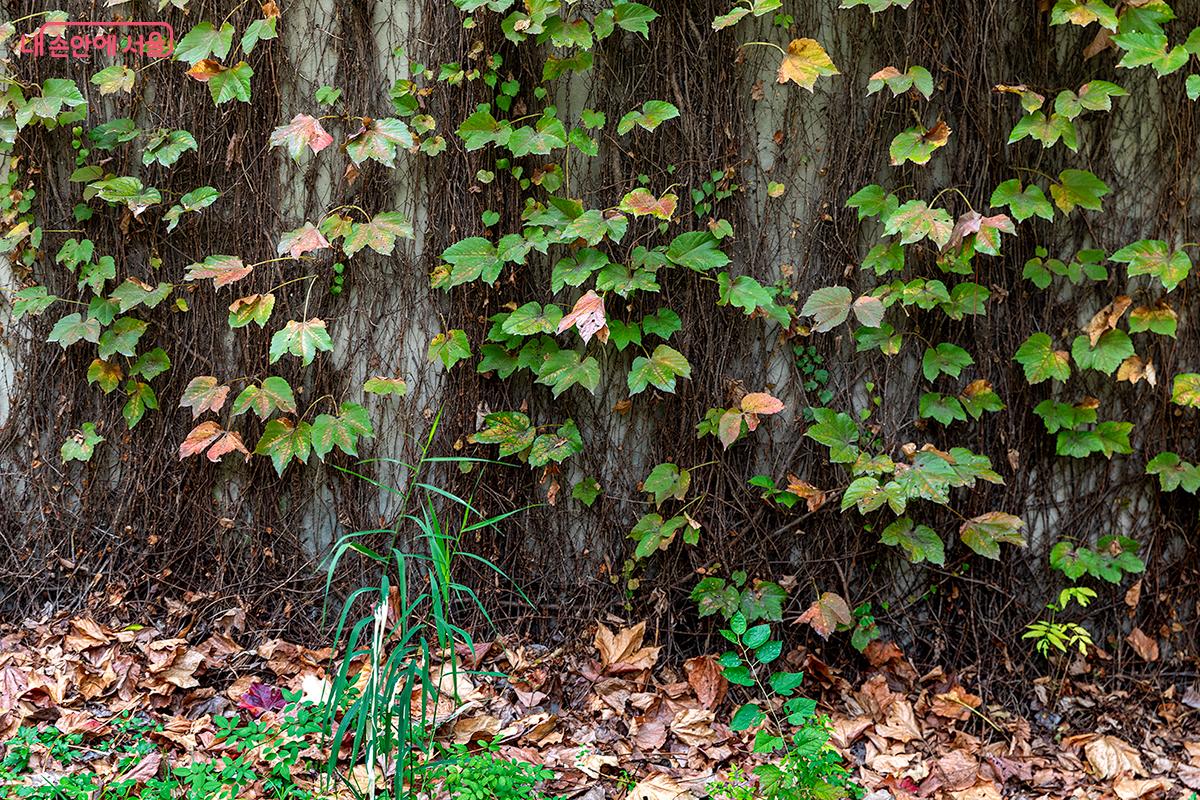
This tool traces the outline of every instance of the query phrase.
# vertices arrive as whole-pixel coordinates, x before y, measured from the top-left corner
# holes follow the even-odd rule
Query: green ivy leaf
[[[358,165],[369,159],[374,160],[388,167],[394,167],[394,161],[398,147],[412,147],[414,142],[411,132],[406,124],[401,120],[396,118],[370,119],[362,129],[350,137],[344,145],[346,153],[354,164]]]
[[[81,430],[66,439],[60,449],[60,457],[64,464],[73,461],[90,462],[96,445],[106,440],[104,437],[98,434],[94,423],[86,422],[81,425]]]
[[[554,434],[541,434],[534,440],[529,453],[529,462],[531,466],[538,467],[545,466],[551,462],[561,463],[569,457],[582,451],[583,447],[581,436],[576,425],[572,420],[568,419],[557,430]]]
[[[367,410],[363,406],[348,402],[340,404],[338,415],[321,414],[312,422],[311,435],[312,450],[322,461],[335,446],[347,455],[357,457],[357,443],[359,438],[373,438],[374,434]]]
[[[940,343],[934,348],[926,348],[922,362],[923,374],[927,380],[934,381],[940,373],[945,373],[957,379],[960,375],[962,369],[975,363],[969,353],[962,348],[949,343]]]
[[[811,294],[801,310],[800,315],[814,317],[814,332],[828,332],[842,323],[848,318],[853,296],[848,288],[840,286],[833,286],[817,289]]]
[[[1163,240],[1139,240],[1119,250],[1109,257],[1110,261],[1128,264],[1128,276],[1150,275],[1156,278],[1168,292],[1172,291],[1189,276],[1193,264],[1187,253],[1181,250],[1172,250]]]
[[[499,445],[499,453],[501,457],[509,456],[522,452],[532,445],[536,437],[536,431],[527,415],[513,411],[502,411],[486,415],[483,420],[484,428],[472,435],[469,439],[474,443]]]
[[[665,500],[672,497],[681,501],[685,499],[690,484],[691,476],[690,472],[672,463],[662,463],[654,467],[643,483],[643,490],[654,497],[656,507],[661,506]]]
[[[267,419],[275,410],[292,414],[297,413],[296,401],[291,387],[285,379],[277,376],[272,376],[263,380],[261,386],[248,385],[235,399],[231,409],[231,416],[237,416],[251,410],[261,419]]]
[[[1177,405],[1194,408],[1200,407],[1200,374],[1194,373],[1182,373],[1174,377],[1171,401]]]
[[[156,394],[149,385],[141,381],[131,379],[126,383],[127,400],[122,409],[122,415],[127,425],[128,429],[132,430],[144,416],[146,410],[155,410],[159,408]]]
[[[277,473],[280,477],[288,465],[294,460],[307,464],[312,442],[312,427],[306,422],[293,423],[290,419],[283,418],[270,420],[266,425],[263,433],[254,450],[255,455],[266,455],[270,457]]]
[[[630,394],[635,395],[645,390],[647,386],[652,385],[664,392],[675,393],[676,377],[691,378],[691,365],[681,353],[665,344],[659,344],[649,358],[641,356],[635,358],[627,381]]]
[[[552,387],[555,399],[569,388],[577,384],[594,394],[599,383],[600,369],[598,361],[590,356],[581,360],[580,354],[573,350],[562,350],[548,356],[539,367],[537,383]]]
[[[1032,184],[1022,189],[1020,180],[1012,179],[998,185],[990,199],[990,205],[994,207],[1007,207],[1018,222],[1023,222],[1036,215],[1048,221],[1053,221],[1054,215],[1053,207],[1039,186]]]
[[[678,109],[672,104],[664,101],[654,100],[645,101],[640,110],[630,111],[619,120],[617,127],[617,134],[623,136],[632,130],[635,126],[639,126],[648,131],[653,131],[662,123],[680,116]]]
[[[514,335],[527,336],[539,334],[554,334],[563,316],[561,308],[553,304],[542,305],[534,301],[525,304],[512,312],[502,324],[501,329],[506,333]]]
[[[148,327],[148,323],[129,317],[123,317],[114,321],[111,327],[100,335],[98,345],[99,357],[106,360],[117,354],[135,357],[137,343]]]
[[[353,223],[343,242],[343,248],[347,256],[353,256],[365,247],[369,247],[378,254],[388,256],[392,255],[396,239],[401,238],[412,239],[414,234],[412,225],[401,212],[393,211],[376,214],[368,223]]]
[[[965,521],[960,528],[960,537],[965,544],[980,555],[997,561],[1000,553],[1000,544],[1005,543],[1024,548],[1027,543],[1023,530],[1025,526],[1021,519],[1013,515],[1002,512],[989,512]]]
[[[900,206],[885,219],[885,233],[889,235],[901,234],[901,244],[910,244],[928,238],[940,247],[945,247],[950,240],[954,225],[953,220],[945,210],[940,208],[931,208],[923,200],[912,200]]]
[[[909,517],[901,517],[887,526],[882,533],[881,544],[900,547],[905,553],[911,563],[919,563],[926,561],[938,566],[945,566],[944,543],[934,530],[924,525],[916,525]]]
[[[304,366],[309,365],[314,359],[317,352],[327,352],[333,349],[332,340],[327,330],[325,322],[317,317],[303,322],[293,320],[287,322],[284,327],[273,335],[269,350],[269,363],[276,363],[286,352],[300,358]]]
[[[97,383],[105,394],[109,394],[118,386],[123,375],[120,365],[116,363],[97,358],[92,361],[87,371],[87,384]]]
[[[1013,357],[1024,369],[1027,381],[1031,384],[1036,384],[1051,378],[1064,382],[1070,377],[1069,354],[1065,351],[1055,351],[1050,336],[1045,333],[1039,332],[1031,335],[1021,346]]]
[[[194,136],[186,130],[178,130],[170,131],[162,129],[149,138],[142,154],[142,162],[144,166],[157,162],[165,167],[171,167],[186,152],[190,150],[196,150],[198,146]]]
[[[648,6],[635,2],[614,2],[612,6],[613,14],[613,20],[617,26],[627,31],[638,33],[644,37],[648,38],[648,24],[658,17],[658,13]]]
[[[1089,171],[1069,169],[1060,173],[1059,182],[1051,184],[1050,191],[1055,203],[1067,215],[1077,207],[1094,211],[1102,211],[1101,199],[1111,191],[1106,184]]]
[[[859,450],[855,444],[859,437],[859,430],[853,419],[847,414],[827,408],[814,408],[813,413],[815,423],[807,429],[805,435],[830,449],[830,460],[834,463],[852,463],[858,458]]]
[[[708,231],[697,231],[681,234],[674,238],[666,252],[666,257],[673,263],[700,272],[704,272],[727,265],[731,259],[720,249],[718,240]]]
[[[198,62],[213,55],[218,60],[226,58],[230,50],[234,34],[234,27],[228,22],[223,23],[220,29],[216,29],[212,23],[206,21],[198,24],[179,40],[174,49],[174,59],[194,66]]]
[[[1071,356],[1080,369],[1093,369],[1110,376],[1120,366],[1121,362],[1135,354],[1135,349],[1127,333],[1119,329],[1111,329],[1102,334],[1093,347],[1087,335],[1079,335],[1073,340]]]
[[[430,343],[427,355],[429,361],[441,360],[446,369],[451,369],[456,363],[471,356],[471,349],[465,333],[462,329],[453,329],[448,332],[437,334]]]
[[[219,106],[225,103],[235,100],[246,103],[251,103],[251,91],[250,80],[254,74],[253,70],[245,61],[241,61],[235,66],[221,71],[211,77],[207,83],[209,89],[215,105]]]
[[[572,497],[588,507],[592,506],[601,493],[601,487],[598,481],[594,477],[588,476],[574,484],[572,491]]]

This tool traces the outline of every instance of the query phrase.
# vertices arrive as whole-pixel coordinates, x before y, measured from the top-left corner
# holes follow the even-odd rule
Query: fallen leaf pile
[[[853,682],[803,648],[784,654],[780,666],[805,672],[804,693],[820,700],[820,711],[831,719],[835,744],[872,800],[943,797],[959,800],[990,800],[1002,798],[1185,797],[1200,787],[1200,690],[1163,692],[1155,706],[1076,682],[1058,703],[1048,703],[1051,683],[1031,682],[1044,703],[1056,708],[1030,721],[990,702],[961,679],[938,668],[921,675],[894,644],[876,641],[865,652],[868,669]],[[436,708],[437,739],[469,746],[499,738],[501,755],[543,765],[556,773],[547,794],[590,800],[685,800],[707,796],[706,785],[734,764],[750,769],[764,757],[750,754],[754,731],[732,732],[727,722],[744,689],[728,684],[714,655],[691,658],[679,666],[664,663],[644,624],[628,625],[598,623],[592,641],[553,651],[539,645],[498,640],[456,650],[461,667],[506,677],[459,676],[458,703],[442,697]],[[161,748],[120,774],[101,757],[75,766],[111,779],[153,777],[166,762],[174,765],[221,757],[227,750],[212,719],[225,714],[276,721],[287,689],[315,699],[324,691],[331,653],[273,639],[257,640],[237,612],[228,613],[173,633],[142,626],[112,627],[85,616],[0,630],[0,752],[21,726],[53,727],[88,737],[102,735],[111,718],[125,710],[147,715],[163,725],[153,736]],[[1061,719],[1070,707],[1094,709],[1095,731],[1071,730]],[[58,767],[46,754],[33,754],[43,780],[52,780]],[[315,786],[316,775],[294,777]],[[321,757],[315,740],[309,755]]]

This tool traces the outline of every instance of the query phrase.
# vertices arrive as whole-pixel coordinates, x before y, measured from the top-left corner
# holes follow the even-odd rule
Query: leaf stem
[[[771,42],[761,41],[752,41],[750,42],[743,43],[742,47],[751,46],[766,46],[771,47],[779,51],[781,54],[786,55],[786,51],[777,44]]]

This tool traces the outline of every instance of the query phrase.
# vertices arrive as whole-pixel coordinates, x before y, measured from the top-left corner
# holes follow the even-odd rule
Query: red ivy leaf
[[[604,300],[593,291],[589,289],[575,304],[572,311],[563,317],[558,325],[557,332],[562,333],[575,325],[586,344],[594,334],[602,342],[607,342],[609,335],[609,330],[606,323]]]
[[[276,127],[270,137],[270,145],[275,146],[286,146],[290,156],[294,161],[299,159],[306,145],[316,154],[333,143],[333,137],[327,133],[316,118],[303,114],[296,114],[287,125]]]
[[[193,420],[209,409],[215,413],[222,408],[231,388],[226,385],[219,385],[217,379],[211,376],[197,376],[191,380],[185,389],[180,401],[180,406],[193,408]]]

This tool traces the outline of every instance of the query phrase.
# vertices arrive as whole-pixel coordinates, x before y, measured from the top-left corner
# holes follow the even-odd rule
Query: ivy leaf
[[[64,316],[57,321],[48,337],[46,342],[56,342],[64,349],[77,342],[83,340],[94,343],[98,343],[101,333],[101,325],[99,321],[90,317],[84,320],[78,312]]]
[[[608,341],[609,335],[605,311],[604,300],[593,291],[589,290],[575,304],[571,312],[563,316],[556,329],[556,333],[560,334],[572,327],[576,327],[585,345],[594,334],[602,343]]]
[[[1189,99],[1193,101],[1200,99],[1200,74],[1192,74],[1187,77],[1185,84],[1186,94]]]
[[[269,456],[278,475],[282,475],[287,466],[294,460],[307,464],[312,442],[312,427],[306,422],[293,423],[290,419],[271,419],[266,425],[263,433],[255,447],[254,454]]]
[[[543,305],[532,300],[518,308],[509,315],[501,325],[501,330],[505,333],[514,335],[527,336],[558,331],[561,326],[562,312],[556,305],[550,304]]]
[[[368,246],[378,254],[387,256],[392,255],[396,239],[401,238],[412,239],[414,234],[412,225],[400,211],[378,213],[368,223],[354,223],[343,241],[343,248],[347,256],[351,256]]]
[[[1024,369],[1027,381],[1032,385],[1050,378],[1065,382],[1070,377],[1069,354],[1065,351],[1055,351],[1050,336],[1045,333],[1039,332],[1031,335],[1019,348],[1014,358]]]
[[[1133,423],[1122,421],[1105,421],[1098,424],[1094,432],[1100,443],[1102,452],[1109,460],[1115,454],[1130,454],[1132,450],[1129,435],[1133,427]]]
[[[316,226],[306,222],[302,227],[286,232],[282,235],[277,247],[277,253],[281,255],[287,253],[296,260],[306,253],[316,250],[331,247],[330,243]]]
[[[931,418],[944,425],[949,425],[954,421],[967,421],[967,415],[961,402],[958,398],[935,392],[926,392],[919,400],[919,415],[923,418]]]
[[[109,394],[118,386],[123,376],[122,370],[119,364],[97,358],[92,361],[87,371],[87,380],[88,384],[98,383],[104,393]]]
[[[562,350],[548,356],[539,367],[537,383],[551,386],[555,399],[572,386],[578,384],[594,394],[599,383],[600,375],[599,364],[595,358],[589,357],[581,360],[579,352],[571,350]]]
[[[136,75],[135,71],[124,65],[114,64],[99,71],[91,77],[90,82],[99,88],[102,97],[120,92],[128,93],[132,91]]]
[[[291,387],[285,379],[277,376],[272,376],[263,380],[261,386],[249,385],[236,397],[231,408],[231,416],[237,416],[251,410],[261,419],[266,419],[276,410],[287,413],[295,414],[297,410],[295,398]]]
[[[1110,261],[1128,264],[1128,276],[1150,275],[1156,278],[1168,292],[1172,291],[1188,277],[1193,266],[1189,255],[1181,250],[1172,250],[1163,240],[1139,240],[1119,250],[1109,257]]]
[[[374,434],[367,410],[363,406],[352,403],[342,403],[337,416],[322,413],[312,422],[311,437],[312,449],[322,461],[335,445],[347,455],[357,457],[357,442],[359,438],[373,438]]]
[[[294,161],[298,161],[306,146],[315,155],[333,143],[333,137],[325,131],[319,120],[309,115],[296,114],[288,124],[276,127],[270,134],[269,145],[286,147],[290,156]]]
[[[815,423],[807,429],[805,435],[830,449],[830,460],[835,463],[853,463],[858,456],[859,450],[855,444],[859,438],[859,429],[850,415],[827,408],[814,408],[813,413]]]
[[[1053,208],[1040,187],[1032,184],[1022,190],[1020,180],[1012,179],[999,184],[992,195],[989,203],[994,207],[1008,207],[1017,222],[1023,222],[1035,215],[1049,221],[1053,221],[1054,215]]]
[[[500,258],[496,248],[490,241],[481,237],[472,237],[457,242],[442,252],[441,258],[452,267],[449,279],[444,288],[448,288],[477,280],[481,277],[490,285],[497,279],[503,267],[503,262]]]
[[[169,233],[174,230],[183,214],[189,212],[197,212],[213,204],[220,195],[213,187],[203,186],[181,196],[179,203],[174,205],[165,213],[163,218],[169,223],[167,229]]]
[[[447,370],[451,368],[460,361],[470,357],[471,353],[470,346],[464,330],[458,329],[453,329],[447,333],[441,333],[436,335],[429,345],[427,356],[429,361],[440,360]]]
[[[192,65],[212,55],[219,59],[225,58],[229,53],[232,43],[234,32],[233,26],[226,21],[218,31],[211,23],[206,21],[198,24],[179,40],[174,49],[174,58],[178,61],[184,61]]]
[[[272,337],[269,350],[269,363],[276,363],[286,352],[300,358],[305,367],[312,362],[317,352],[327,352],[334,348],[324,320],[313,318],[303,322],[293,320],[287,322],[284,328],[276,332]]]
[[[1071,354],[1079,369],[1093,369],[1108,375],[1112,374],[1124,360],[1134,355],[1135,351],[1131,340],[1125,331],[1118,329],[1105,331],[1092,346],[1087,335],[1080,335],[1073,341]]]
[[[1181,460],[1179,456],[1172,452],[1163,452],[1151,459],[1146,466],[1146,473],[1158,476],[1162,491],[1172,491],[1181,487],[1186,491],[1194,494],[1200,491],[1200,468],[1193,464]]]
[[[934,381],[941,372],[955,378],[959,377],[962,369],[975,363],[969,353],[960,347],[949,343],[940,343],[934,348],[926,348],[922,362],[923,373],[927,380]]]
[[[969,384],[958,397],[964,409],[973,419],[979,419],[984,412],[998,412],[1006,407],[994,390],[991,383],[983,379],[977,379]]]
[[[512,410],[487,414],[482,422],[485,427],[471,436],[470,441],[481,444],[498,444],[500,457],[510,456],[522,452],[532,445],[536,437],[536,431],[527,415]]]
[[[1177,334],[1178,316],[1168,303],[1160,299],[1154,307],[1140,306],[1135,308],[1130,312],[1129,329],[1131,333],[1149,332],[1174,338]]]
[[[271,40],[277,38],[277,15],[270,15],[262,19],[255,20],[248,26],[241,39],[241,47],[244,54],[249,55],[260,41]]]
[[[567,458],[582,451],[583,447],[581,436],[576,425],[572,420],[568,419],[557,430],[554,434],[543,434],[538,436],[531,446],[529,454],[529,462],[531,466],[538,467],[545,466],[551,462],[561,463]]]
[[[95,446],[105,440],[104,436],[99,435],[94,423],[84,422],[79,431],[67,438],[61,446],[60,451],[61,460],[65,464],[71,461],[89,462],[94,452]]]
[[[658,13],[648,6],[635,2],[614,2],[612,6],[613,16],[613,21],[616,25],[624,30],[640,34],[648,39],[648,24],[658,17]]]
[[[575,483],[572,489],[572,497],[590,508],[595,502],[601,493],[601,486],[595,477],[588,476]]]
[[[682,322],[678,314],[671,309],[663,307],[659,309],[655,314],[644,317],[641,323],[641,329],[648,335],[654,335],[664,340],[669,340],[671,336],[682,328]]]
[[[922,66],[912,66],[907,71],[902,73],[893,66],[888,66],[871,75],[868,81],[868,97],[880,91],[886,86],[894,96],[899,96],[913,88],[927,99],[931,98],[934,89],[933,78],[930,72]]]
[[[618,206],[618,210],[636,216],[645,216],[649,215],[668,222],[673,216],[677,207],[678,197],[673,194],[664,194],[661,199],[656,197],[645,188],[639,187],[628,193],[623,197]]]
[[[949,241],[954,227],[953,220],[945,210],[940,208],[930,208],[923,200],[913,200],[903,204],[888,216],[885,223],[885,233],[889,235],[901,234],[901,244],[910,244],[928,238],[940,247],[945,247]]]
[[[192,409],[193,419],[197,418],[206,411],[219,412],[226,400],[230,391],[230,387],[219,383],[216,377],[210,376],[197,376],[192,379],[185,388],[178,404],[182,407]]]
[[[174,165],[183,154],[190,150],[196,150],[198,146],[194,136],[186,130],[179,130],[169,131],[164,129],[159,131],[149,138],[142,154],[142,165],[149,165],[157,161],[161,166],[168,167]]]
[[[407,394],[407,385],[404,379],[377,375],[367,379],[363,385],[364,392],[384,397],[391,395],[402,397]]]
[[[945,566],[944,543],[935,531],[924,525],[915,525],[911,518],[901,517],[887,526],[882,533],[881,543],[890,546],[898,546],[903,550],[911,563],[919,563],[926,561],[938,566]]]
[[[252,294],[235,300],[229,307],[228,325],[233,329],[244,327],[254,321],[260,328],[265,326],[271,315],[275,304],[275,296],[269,292],[268,294]]]
[[[146,410],[158,410],[158,402],[156,394],[149,385],[141,381],[131,379],[126,384],[127,400],[122,409],[122,415],[130,431],[142,420]]]
[[[903,246],[897,242],[884,242],[874,245],[863,261],[862,269],[874,271],[876,275],[882,276],[891,272],[903,272],[905,262]]]
[[[913,126],[900,133],[893,139],[889,148],[890,162],[894,167],[909,162],[920,165],[928,163],[935,151],[946,145],[952,132],[948,125],[943,121],[939,121],[932,129],[927,129],[922,125]]]
[[[665,520],[658,514],[646,514],[638,521],[630,532],[629,537],[637,542],[634,555],[636,559],[646,559],[658,550],[666,550],[673,541],[680,528],[687,524],[687,520],[681,515]]]
[[[105,331],[101,334],[98,344],[98,353],[99,357],[107,360],[117,353],[131,357],[136,357],[136,345],[148,327],[148,323],[131,317],[123,317],[118,319]]]
[[[1130,69],[1142,66],[1152,66],[1160,78],[1178,70],[1188,62],[1188,52],[1181,46],[1169,47],[1169,41],[1165,34],[1158,32],[1129,32],[1112,36],[1112,42],[1125,53],[1116,66]]]
[[[161,348],[155,348],[138,357],[131,366],[129,372],[131,376],[139,375],[150,381],[159,375],[164,373],[170,369],[171,363],[167,353]]]
[[[718,240],[708,231],[697,231],[681,234],[674,238],[666,252],[667,259],[675,264],[700,272],[723,267],[729,263],[730,259],[720,248]]]
[[[394,118],[372,119],[364,116],[362,128],[348,139],[344,147],[354,164],[358,165],[371,158],[388,167],[394,167],[394,161],[398,146],[407,148],[413,146],[414,142],[411,132],[408,127],[402,120]]]
[[[251,274],[253,267],[245,265],[240,257],[229,255],[209,255],[201,262],[191,264],[187,268],[186,281],[193,281],[211,278],[215,288],[220,288],[240,280]]]
[[[172,283],[160,282],[157,286],[153,287],[136,278],[130,277],[114,289],[109,299],[117,301],[119,313],[124,313],[141,304],[152,309],[158,306],[171,292],[173,288]]]
[[[1021,519],[1013,515],[1002,512],[989,512],[965,521],[960,527],[960,537],[964,543],[979,555],[995,560],[999,559],[1000,544],[1005,543],[1024,548],[1028,542],[1022,530],[1025,526]]]
[[[39,316],[51,305],[59,299],[57,296],[48,294],[46,287],[38,285],[22,289],[16,293],[12,310],[13,320],[19,320],[25,316]]]
[[[1119,295],[1094,315],[1081,330],[1087,335],[1090,345],[1094,347],[1103,334],[1115,328],[1121,318],[1132,303],[1131,298],[1125,295]]]
[[[672,497],[682,502],[685,498],[691,481],[690,472],[671,463],[662,463],[654,467],[643,483],[643,490],[654,497],[656,507],[661,506],[664,501]]]
[[[1076,208],[1098,211],[1102,210],[1101,198],[1109,193],[1109,186],[1089,171],[1069,169],[1060,173],[1059,182],[1051,184],[1050,190],[1055,203],[1063,212],[1068,214]]]
[[[854,621],[848,604],[844,598],[834,592],[824,592],[811,606],[796,619],[796,624],[808,624],[822,639],[826,639],[840,626],[850,626]]]
[[[634,359],[627,381],[630,394],[635,395],[645,390],[647,386],[652,385],[665,392],[671,393],[675,391],[677,377],[690,378],[691,365],[681,353],[665,344],[660,344],[655,349],[650,358],[640,356]]]
[[[236,100],[246,103],[251,103],[251,93],[250,80],[254,73],[252,68],[244,61],[240,61],[236,66],[221,71],[212,77],[208,82],[208,86],[215,105],[219,106],[229,101]]]
[[[1200,406],[1200,374],[1194,373],[1184,373],[1174,376],[1171,401],[1180,406],[1195,408]]]
[[[1094,22],[1111,31],[1116,31],[1118,26],[1118,18],[1114,9],[1101,0],[1057,0],[1051,11],[1051,25],[1071,24],[1082,27],[1086,27]]]
[[[853,297],[850,289],[840,286],[833,286],[817,289],[811,294],[800,312],[802,316],[812,316],[814,320],[814,332],[822,333],[830,331],[845,321],[848,317]]]
[[[648,131],[653,131],[662,123],[680,116],[678,109],[672,104],[664,101],[656,100],[649,100],[644,102],[640,110],[630,111],[619,120],[617,127],[617,134],[623,136],[632,130],[636,125]]]
[[[807,38],[799,38],[791,41],[777,71],[777,83],[793,82],[812,92],[818,77],[838,75],[839,72],[823,46],[815,40]]]
[[[878,217],[886,220],[900,205],[895,195],[886,192],[883,188],[876,184],[871,184],[859,190],[847,200],[846,206],[857,210],[857,214],[860,221],[868,217]]]

